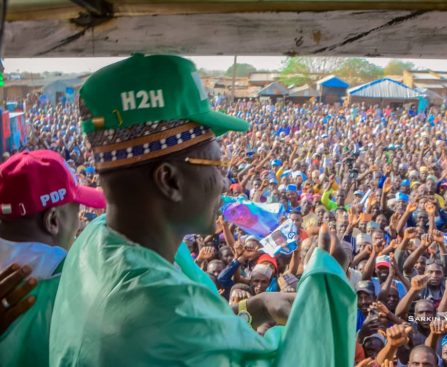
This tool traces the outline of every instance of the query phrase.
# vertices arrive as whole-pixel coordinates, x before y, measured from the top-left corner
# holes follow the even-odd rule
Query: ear
[[[43,218],[43,224],[44,230],[52,236],[54,237],[57,236],[60,230],[60,225],[59,214],[56,207],[55,209],[54,207],[49,209],[44,213]]]
[[[172,164],[167,162],[160,164],[153,172],[153,180],[156,187],[168,200],[178,203],[183,199],[183,177],[182,173],[179,168]]]

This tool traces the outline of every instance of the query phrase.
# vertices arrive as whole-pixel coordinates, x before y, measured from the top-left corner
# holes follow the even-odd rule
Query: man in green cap
[[[145,56],[138,54],[94,73],[80,90],[80,104],[83,129],[93,149],[97,169],[108,204],[107,214],[92,222],[78,238],[67,257],[54,308],[50,341],[50,367],[73,366],[111,367],[126,366],[192,366],[196,367],[225,366],[289,366],[293,365],[334,367],[353,365],[356,299],[342,268],[326,251],[317,249],[301,280],[300,289],[291,311],[290,307],[294,297],[288,294],[263,294],[241,302],[236,308],[239,318],[196,266],[180,244],[183,237],[191,233],[213,233],[222,193],[227,190],[226,164],[221,159],[221,153],[216,137],[230,130],[245,131],[248,127],[246,122],[211,110],[206,94],[194,65],[188,60],[173,56]],[[251,329],[266,321],[284,323],[290,311],[288,326],[272,328],[264,338]],[[316,318],[315,307],[322,309]]]

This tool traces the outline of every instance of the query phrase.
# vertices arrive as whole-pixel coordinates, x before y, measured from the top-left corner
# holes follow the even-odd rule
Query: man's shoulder
[[[51,319],[60,278],[58,275],[53,278],[39,281],[35,288],[31,291],[30,295],[36,296],[36,300],[33,306],[16,320],[0,338],[0,365],[9,366],[32,366],[41,367],[48,366],[48,348]]]
[[[159,300],[168,298],[173,302],[177,302],[176,298],[186,290],[197,295],[208,291],[206,286],[193,280],[180,269],[154,251],[133,242],[107,227],[103,218],[92,222],[78,239],[69,253],[65,262],[60,291],[72,293],[73,287],[78,287],[94,294],[105,302],[115,297],[120,298],[124,293],[129,301],[134,295],[137,299],[139,295],[152,298],[155,305]]]

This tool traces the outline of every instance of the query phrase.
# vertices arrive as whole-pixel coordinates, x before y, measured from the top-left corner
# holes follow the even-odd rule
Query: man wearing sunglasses
[[[138,54],[94,73],[80,91],[82,126],[93,149],[96,165],[108,204],[107,214],[90,223],[75,243],[66,260],[53,315],[50,350],[52,367],[71,366],[113,367],[124,366],[222,366],[290,366],[290,354],[296,352],[300,337],[297,327],[297,320],[284,330],[289,336],[286,343],[277,334],[271,338],[260,337],[252,328],[272,320],[284,324],[294,299],[292,294],[264,294],[254,297],[234,307],[241,317],[237,317],[214,287],[199,281],[201,272],[178,254],[179,244],[187,233],[213,234],[222,195],[228,188],[227,172],[216,137],[228,131],[244,131],[248,127],[246,122],[211,110],[196,69],[190,61],[174,56],[145,56]],[[355,311],[355,295],[344,277],[342,270],[329,254],[322,251],[319,257],[327,263],[319,270],[338,281],[335,301],[340,297],[340,309]],[[340,365],[352,365],[353,341],[347,330],[355,330],[348,312],[339,315],[336,325],[343,325],[338,339],[341,343],[326,360],[336,359]],[[298,318],[302,314],[299,307],[291,314]],[[314,352],[317,359],[322,355]]]

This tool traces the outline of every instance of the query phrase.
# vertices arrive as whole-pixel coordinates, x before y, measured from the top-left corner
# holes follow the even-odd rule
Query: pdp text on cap
[[[28,216],[42,212],[50,208],[71,203],[77,203],[94,208],[105,208],[106,204],[105,198],[102,192],[92,188],[78,185],[78,180],[65,161],[58,153],[47,150],[39,150],[31,152],[24,152],[14,155],[0,166],[0,217],[5,220]]]

